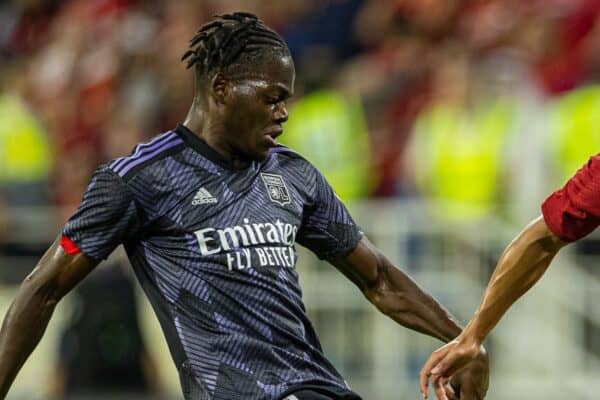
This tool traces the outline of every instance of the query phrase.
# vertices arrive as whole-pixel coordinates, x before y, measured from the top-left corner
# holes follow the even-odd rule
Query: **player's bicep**
[[[49,301],[57,301],[67,293],[92,271],[99,262],[94,259],[90,258],[81,252],[74,254],[68,254],[61,245],[61,241],[59,236],[46,252],[35,268],[25,279],[23,283],[23,287],[34,291],[39,294],[43,294]]]
[[[75,213],[66,224],[62,231],[63,235],[79,249],[89,257],[98,260],[106,259],[117,246],[126,241],[134,239],[140,228],[140,222],[138,216],[138,210],[133,195],[121,177],[105,166],[96,171],[88,188],[84,194],[83,200]]]
[[[296,238],[298,243],[309,249],[320,258],[331,262],[345,258],[357,245],[363,235],[345,206],[322,175],[313,167],[309,180],[313,185],[310,197],[303,211],[302,223]]]

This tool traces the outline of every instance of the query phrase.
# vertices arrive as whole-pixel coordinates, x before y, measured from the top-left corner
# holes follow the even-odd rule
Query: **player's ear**
[[[211,93],[213,97],[218,104],[224,104],[227,100],[232,91],[231,83],[222,73],[218,73],[211,79]]]

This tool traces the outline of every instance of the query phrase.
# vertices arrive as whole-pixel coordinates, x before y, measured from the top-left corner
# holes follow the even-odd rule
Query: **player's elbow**
[[[368,300],[381,312],[386,315],[391,316],[402,314],[409,314],[414,311],[413,302],[408,294],[397,290],[392,290],[386,282],[378,279],[378,282],[364,291],[364,293]]]
[[[413,312],[415,308],[414,301],[414,293],[411,293],[411,288],[410,279],[389,262],[381,253],[376,252],[376,268],[371,269],[372,273],[370,278],[363,281],[362,291],[366,298],[380,311],[386,315],[390,316],[402,314],[409,314]]]

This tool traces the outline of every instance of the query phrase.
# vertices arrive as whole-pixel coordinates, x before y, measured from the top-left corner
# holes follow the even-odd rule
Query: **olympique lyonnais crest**
[[[265,185],[268,194],[270,199],[274,202],[279,204],[283,206],[287,204],[291,203],[291,198],[288,191],[285,183],[281,175],[265,173],[261,173],[261,177]]]

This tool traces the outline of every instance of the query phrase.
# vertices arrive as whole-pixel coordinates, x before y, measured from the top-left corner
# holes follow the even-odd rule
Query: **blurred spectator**
[[[2,85],[0,89],[0,141],[0,196],[8,206],[30,206],[47,204],[48,200],[47,185],[52,163],[52,149],[45,130],[23,98],[26,82],[22,73],[24,68],[19,63],[11,69],[4,71]]]
[[[580,88],[569,93],[556,100],[550,110],[549,117],[551,124],[551,134],[553,169],[555,178],[552,183],[558,187],[571,176],[593,155],[597,153],[600,148],[600,100],[600,86],[594,85]]]
[[[586,52],[586,40],[593,31],[600,11],[600,0],[582,0],[580,1],[555,1],[554,7],[546,7],[542,2],[536,11],[541,12],[546,12],[546,17],[550,20],[545,24],[552,24],[546,35],[542,54],[538,63],[538,70],[543,85],[550,93],[558,93],[573,89],[585,82],[590,74],[590,54]]]
[[[47,39],[47,33],[53,18],[60,6],[65,1],[59,0],[13,0],[11,1],[5,1],[0,3],[0,58],[6,57],[8,58],[28,53],[37,49],[45,44]]]
[[[412,134],[415,119],[426,106],[430,110],[443,94],[438,81],[447,53],[446,43],[451,43],[475,64],[499,48],[511,48],[522,52],[535,72],[528,79],[553,95],[588,82],[600,68],[595,44],[600,43],[599,0],[536,2],[512,0],[471,0],[467,2],[434,0],[416,2],[404,0],[343,0],[323,3],[295,0],[267,6],[262,1],[187,1],[169,2],[126,0],[38,0],[6,2],[0,8],[0,44],[3,56],[15,67],[17,54],[25,56],[27,68],[16,68],[24,90],[18,95],[39,114],[43,126],[55,144],[55,199],[58,204],[75,203],[77,190],[97,163],[129,152],[133,143],[171,128],[184,117],[191,95],[190,77],[178,60],[185,49],[187,40],[211,14],[242,8],[259,14],[284,34],[296,58],[299,79],[312,81],[312,88],[300,83],[297,94],[336,87],[361,99],[375,169],[368,171],[376,196],[406,195],[404,149]],[[480,80],[477,69],[468,69],[467,86]],[[335,73],[322,76],[323,65]],[[470,101],[475,105],[478,94],[472,94]]]
[[[309,156],[310,161],[320,170],[332,185],[338,195],[344,200],[353,200],[366,196],[369,191],[370,183],[369,179],[370,157],[369,140],[365,124],[364,115],[360,99],[355,96],[349,96],[331,89],[314,91],[305,95],[290,108],[290,120],[285,124],[285,136],[282,136],[282,142],[299,152]]]
[[[474,65],[465,51],[450,44],[441,59],[435,76],[434,91],[435,101],[418,116],[412,145],[414,178],[418,192],[431,200],[434,217],[446,220],[467,221],[488,216],[495,212],[506,187],[501,168],[506,164],[504,157],[516,119],[515,103],[495,94],[482,75],[473,74]],[[475,76],[479,79],[468,79]]]
[[[305,15],[298,21],[283,29],[284,38],[290,49],[298,68],[301,73],[314,62],[320,62],[314,56],[315,49],[319,49],[319,55],[334,62],[343,61],[356,54],[360,48],[353,31],[353,22],[365,0],[339,0],[324,3],[319,7],[312,7],[310,12]]]
[[[372,154],[374,170],[373,176],[374,184],[373,195],[377,197],[387,197],[407,194],[403,185],[404,173],[403,163],[405,146],[410,136],[416,116],[427,104],[430,98],[430,86],[431,70],[428,58],[429,47],[425,41],[410,37],[400,39],[392,37],[383,42],[381,48],[372,52],[346,68],[338,79],[337,86],[355,90],[361,95],[366,111],[366,118],[372,146]]]

